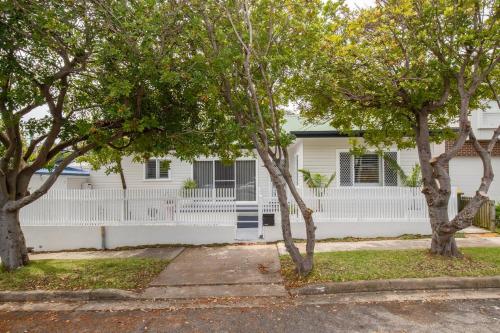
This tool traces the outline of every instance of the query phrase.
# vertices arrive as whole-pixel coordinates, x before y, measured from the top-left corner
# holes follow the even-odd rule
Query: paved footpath
[[[172,260],[180,254],[185,249],[182,247],[164,247],[160,248],[150,248],[126,250],[92,251],[55,252],[41,253],[36,253],[30,254],[30,260],[55,259],[69,260],[88,259],[101,259],[124,258],[152,258]]]
[[[346,242],[317,242],[315,246],[315,252],[349,251],[360,250],[390,250],[413,249],[426,249],[430,247],[431,239],[419,239],[415,240],[380,240],[368,241]],[[456,239],[458,247],[500,247],[500,237],[476,237],[472,238],[458,238]],[[279,242],[278,247],[280,255],[287,254],[286,249],[283,242]],[[305,243],[299,243],[297,245],[301,251],[305,251]]]

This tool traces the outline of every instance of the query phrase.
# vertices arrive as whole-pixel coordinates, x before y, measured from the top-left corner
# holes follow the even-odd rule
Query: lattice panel
[[[397,171],[388,160],[389,159],[393,160],[395,164],[396,162],[397,164],[397,152],[385,152],[384,165],[384,185],[387,186],[397,186],[398,184],[398,173]]]
[[[352,168],[352,158],[350,153],[348,152],[340,152],[339,155],[339,160],[340,164],[339,173],[340,186],[351,186],[353,185]]]

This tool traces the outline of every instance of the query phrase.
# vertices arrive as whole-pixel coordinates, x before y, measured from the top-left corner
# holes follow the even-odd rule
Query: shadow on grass
[[[41,260],[33,261],[28,265],[9,273],[0,267],[0,290],[33,290],[37,289],[54,290],[73,290],[107,288],[113,288],[129,290],[135,290],[143,288],[168,265],[168,260],[153,259],[126,258],[122,259],[103,259],[81,260]]]

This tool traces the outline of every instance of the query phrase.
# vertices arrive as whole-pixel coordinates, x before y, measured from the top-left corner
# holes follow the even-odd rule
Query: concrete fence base
[[[108,249],[113,249],[118,247],[163,244],[190,244],[194,245],[226,243],[238,243],[235,239],[236,231],[235,226],[191,226],[169,225],[133,225],[129,226],[107,226],[104,231],[98,226],[22,226],[28,247],[32,247],[35,251],[52,251],[69,250],[89,248],[100,249],[104,246]],[[404,234],[431,234],[429,222],[411,222],[376,221],[372,222],[322,222],[316,223],[316,239],[351,237],[395,237]],[[263,239],[254,241],[274,242],[282,240],[281,224],[273,226],[266,226],[263,231],[264,235]],[[301,223],[292,223],[292,233],[295,238],[305,239],[305,226]]]

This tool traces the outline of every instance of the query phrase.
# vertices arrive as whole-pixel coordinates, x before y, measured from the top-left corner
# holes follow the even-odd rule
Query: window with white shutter
[[[151,159],[147,161],[146,166],[146,173],[145,178],[148,179],[155,179],[156,177],[156,161],[155,159]]]
[[[150,180],[158,179],[162,179],[166,180],[170,179],[170,166],[171,162],[170,160],[154,159],[150,159],[146,162],[145,169],[145,179]]]
[[[378,154],[370,153],[359,156],[354,156],[354,183],[357,185],[380,185],[380,158]]]

